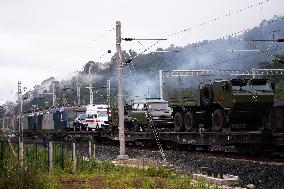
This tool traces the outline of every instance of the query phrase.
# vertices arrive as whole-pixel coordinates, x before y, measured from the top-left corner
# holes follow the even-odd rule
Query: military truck
[[[151,130],[151,125],[149,124],[152,124],[158,128],[168,128],[173,127],[172,116],[171,118],[172,112],[168,105],[168,102],[159,98],[146,98],[145,100],[137,101],[132,101],[130,105],[125,105],[124,112],[125,117],[124,118],[124,123],[126,130],[130,130],[135,131],[137,132],[143,130],[141,131]],[[117,108],[116,110],[112,110],[111,123],[112,127],[114,126],[118,127],[118,113]]]
[[[200,83],[198,89],[186,89],[169,92],[169,106],[173,109],[174,125],[176,131],[195,131],[201,128],[203,128],[207,130],[220,131],[224,128],[246,129],[251,130],[260,129],[269,126],[271,111],[274,101],[274,85],[270,83],[268,79],[232,79],[230,80],[216,80],[213,82],[208,82]]]

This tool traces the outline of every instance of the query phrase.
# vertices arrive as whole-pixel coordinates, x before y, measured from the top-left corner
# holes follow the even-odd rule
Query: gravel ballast
[[[279,189],[284,188],[284,164],[278,164],[248,160],[235,159],[221,158],[212,156],[208,156],[192,154],[190,152],[170,151],[165,151],[166,158],[168,163],[173,166],[175,170],[180,170],[186,173],[197,173],[201,167],[207,167],[210,169],[227,174],[235,175],[240,177],[240,184],[245,187],[246,185],[251,184],[255,185],[256,189],[257,188],[269,189],[267,188]],[[102,160],[115,160],[119,152],[119,147],[110,146],[102,145],[97,145],[96,151],[96,155],[97,159]],[[126,154],[131,158],[149,158],[158,160],[162,161],[162,154],[158,151],[151,151],[145,150],[131,149],[127,148]]]

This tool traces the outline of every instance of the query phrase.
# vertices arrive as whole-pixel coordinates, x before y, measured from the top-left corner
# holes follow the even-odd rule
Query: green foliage
[[[141,168],[126,166],[119,166],[107,161],[85,160],[83,162],[82,154],[77,154],[77,171],[75,175],[71,172],[72,163],[71,150],[67,148],[62,148],[62,145],[54,144],[54,152],[53,156],[54,160],[54,170],[48,173],[47,164],[47,146],[26,145],[24,149],[25,153],[24,158],[24,165],[21,167],[17,162],[17,158],[11,151],[7,143],[2,142],[0,146],[1,159],[0,160],[0,188],[41,188],[45,189],[66,188],[115,188],[119,189],[130,188],[143,188],[147,189],[156,188],[179,188],[183,189],[200,188],[209,188],[210,185],[202,181],[193,182],[190,176],[184,174],[175,172],[166,167],[146,167],[142,169]],[[62,165],[62,152],[64,157],[63,168]]]
[[[275,95],[275,99],[284,99],[284,80],[280,80],[276,85]]]

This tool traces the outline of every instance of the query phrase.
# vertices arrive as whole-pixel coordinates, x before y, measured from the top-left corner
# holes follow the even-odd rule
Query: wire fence
[[[23,154],[23,166],[33,170],[47,172],[45,171],[57,170],[61,170],[68,173],[84,171],[89,167],[88,163],[92,162],[95,158],[95,150],[96,146],[94,143],[86,141],[72,142],[46,141],[38,139],[31,141],[28,140],[24,141]],[[10,171],[14,165],[18,165],[20,160],[18,156],[19,152],[19,144],[15,141],[8,142],[4,140],[0,140],[0,174],[2,175]],[[11,153],[14,151],[16,153]]]

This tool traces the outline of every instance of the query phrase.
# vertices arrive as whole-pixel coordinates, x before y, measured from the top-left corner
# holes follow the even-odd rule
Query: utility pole
[[[126,159],[128,159],[128,157],[129,156],[125,155],[125,142],[124,123],[124,112],[123,93],[123,66],[122,57],[121,40],[122,42],[121,33],[121,23],[120,21],[116,21],[116,47],[118,56],[117,63],[117,70],[118,90],[118,95],[117,95],[119,119],[119,131],[120,151],[120,155],[116,158],[121,160]]]
[[[147,98],[150,98],[150,83],[151,82],[147,81]]]
[[[55,107],[56,96],[55,93],[55,85],[56,84],[52,83],[52,92],[50,93],[40,93],[43,95],[52,95],[52,106]],[[41,98],[36,98],[39,99]],[[46,101],[45,103],[47,103]]]
[[[56,98],[55,93],[55,83],[52,83],[52,106],[55,107],[55,102]]]
[[[77,73],[76,80],[76,85],[77,99],[78,103],[77,101],[78,106],[80,106],[80,84],[78,79],[78,75]]]
[[[159,70],[159,74],[160,88],[160,99],[163,100],[163,78],[162,73],[163,75],[163,70]]]
[[[107,80],[107,103],[109,110],[110,108],[111,105],[110,104],[110,80]]]
[[[85,87],[89,89],[90,95],[90,105],[93,105],[93,88],[91,82],[91,65],[89,68],[89,87]]]
[[[22,112],[22,103],[23,105],[22,98],[21,81],[18,81],[18,98],[20,105],[19,121],[18,130],[18,136],[19,134],[18,138],[19,144],[18,143],[19,152],[18,157],[19,163],[22,167],[23,163],[23,130],[22,126],[23,127],[21,122]]]

